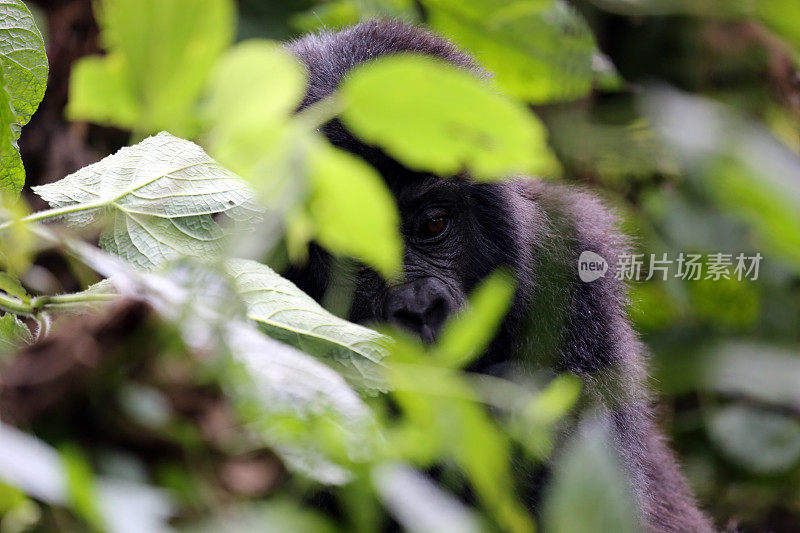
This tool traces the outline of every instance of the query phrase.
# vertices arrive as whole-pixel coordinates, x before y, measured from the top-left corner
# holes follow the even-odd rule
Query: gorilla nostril
[[[401,326],[414,332],[420,332],[424,324],[424,320],[422,315],[404,308],[401,308],[394,311],[389,318],[393,322]]]
[[[386,304],[386,317],[388,321],[419,336],[425,343],[432,343],[437,336],[448,315],[454,307],[448,297],[446,287],[437,279],[428,277],[416,280],[396,288],[389,294],[389,298]]]
[[[445,299],[440,297],[433,301],[425,313],[424,322],[437,329],[444,323],[447,317],[448,313],[447,305]]]

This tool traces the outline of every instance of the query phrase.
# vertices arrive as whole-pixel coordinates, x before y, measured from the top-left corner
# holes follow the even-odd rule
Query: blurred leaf
[[[69,491],[75,489],[69,485],[81,477],[89,476],[90,472],[83,471],[76,477],[76,472],[68,473],[75,465],[61,459],[57,451],[44,442],[13,427],[0,423],[0,481],[22,490],[26,494],[46,503],[61,506],[68,505]],[[167,497],[157,489],[143,485],[97,478],[96,491],[102,524],[101,528],[113,533],[135,533],[143,531],[164,531],[171,513]],[[88,505],[96,503],[82,502]]]
[[[552,452],[557,429],[556,424],[568,415],[578,402],[582,388],[582,382],[577,376],[570,374],[561,374],[556,377],[540,392],[532,397],[514,416],[511,423],[512,432],[520,442],[535,459],[546,462]]]
[[[227,263],[229,272],[234,278],[237,290],[246,303],[248,317],[257,322],[262,330],[272,337],[328,362],[355,386],[363,390],[385,390],[382,366],[386,351],[387,338],[369,329],[349,322],[332,315],[290,282],[262,264],[247,260],[231,260]]]
[[[10,295],[26,301],[30,298],[27,292],[16,278],[5,272],[0,272],[0,289]]]
[[[175,513],[169,494],[161,489],[144,484],[110,478],[98,477],[96,480],[97,504],[107,530],[113,533],[144,533],[148,532],[169,531],[169,520]]]
[[[253,219],[257,212],[251,193],[245,183],[211,159],[195,144],[163,132],[132,147],[128,147],[57,182],[33,188],[35,192],[55,208],[48,216],[62,215],[70,225],[81,226],[93,223],[106,213],[111,215],[110,227],[101,236],[101,246],[139,267],[150,268],[163,264],[167,259],[182,255],[205,257],[215,254],[225,233],[212,218],[213,214],[224,213],[235,221]]]
[[[402,456],[420,462],[433,459],[432,454],[451,458],[464,474],[476,496],[491,516],[504,531],[520,532],[533,531],[533,521],[520,504],[513,489],[513,480],[510,464],[510,443],[506,434],[501,431],[486,411],[469,385],[456,371],[442,367],[424,366],[425,352],[417,343],[401,341],[392,345],[392,359],[417,363],[389,363],[389,373],[394,397],[405,415],[403,431],[395,434],[391,440],[392,448]]]
[[[48,64],[43,38],[30,12],[21,0],[0,0],[0,83],[2,87],[0,93],[0,197],[4,192],[14,196],[18,195],[25,181],[25,171],[19,153],[17,143],[21,129],[28,122],[43,98],[48,76]]]
[[[708,426],[710,437],[730,459],[746,469],[763,474],[785,472],[800,461],[800,422],[790,416],[766,409],[737,404],[733,404],[718,409],[712,416]]]
[[[0,423],[0,481],[22,490],[26,494],[44,502],[64,505],[67,500],[67,482],[63,464],[57,452],[51,447],[40,440],[6,424]]]
[[[220,59],[210,80],[210,95],[206,111],[215,128],[222,130],[222,136],[241,135],[287,120],[300,103],[304,95],[306,76],[299,62],[278,43],[265,40],[252,40],[240,43],[228,50]]]
[[[544,523],[547,531],[556,533],[627,532],[639,531],[636,510],[620,458],[614,454],[610,436],[597,420],[588,420],[577,434],[570,441],[557,463],[544,505]]]
[[[305,33],[321,29],[338,30],[355,24],[359,22],[360,8],[358,3],[353,0],[337,0],[326,2],[320,5],[316,5],[309,10],[305,12],[295,14],[290,19],[290,24],[300,32]]]
[[[321,144],[309,154],[309,169],[311,185],[311,196],[309,200],[309,215],[316,224],[315,239],[326,248],[337,254],[353,256],[374,267],[387,278],[392,278],[401,271],[403,244],[399,229],[400,217],[394,200],[382,178],[372,166],[352,154]]]
[[[68,499],[71,507],[90,524],[97,529],[102,529],[102,524],[98,509],[96,505],[97,498],[94,475],[85,455],[80,449],[73,445],[62,447],[60,454],[67,482]]]
[[[429,57],[410,55],[394,55],[361,67],[343,82],[341,93],[346,103],[342,118],[348,127],[367,142],[381,146],[390,154],[414,169],[431,171],[443,176],[452,176],[466,169],[478,178],[495,179],[518,173],[548,173],[555,170],[555,161],[547,145],[547,134],[543,126],[524,106],[502,97],[476,75]]]
[[[109,54],[103,58],[92,57],[82,59],[76,64],[70,89],[71,97],[66,113],[72,120],[88,120],[149,133],[167,129],[182,135],[191,135],[195,128],[193,121],[194,106],[215,61],[232,40],[235,18],[234,3],[230,0],[103,0],[95,5],[103,43]]]
[[[752,4],[757,15],[765,24],[782,37],[794,48],[796,60],[800,60],[800,4],[793,0],[761,0]]]
[[[9,274],[21,278],[31,266],[37,244],[35,235],[28,229],[27,225],[23,220],[30,212],[26,201],[22,198],[12,203],[4,202],[0,193],[0,270],[4,270]]]
[[[385,505],[404,529],[411,532],[426,532],[477,533],[484,530],[475,513],[422,474],[404,464],[384,464],[373,470],[372,477],[377,490]]]
[[[469,306],[455,317],[447,322],[437,343],[433,354],[437,362],[454,367],[464,367],[477,356],[484,352],[495,335],[512,302],[515,286],[514,280],[510,273],[500,269],[487,277],[471,294]]]
[[[455,0],[423,0],[430,10],[431,26],[474,54],[482,65],[495,74],[498,82],[509,94],[534,104],[576,99],[588,94],[592,86],[594,57],[598,53],[592,33],[584,20],[568,3],[557,0],[533,0],[522,2],[514,0],[482,0],[471,2]]]
[[[219,377],[241,420],[251,432],[278,454],[290,470],[325,484],[344,484],[350,479],[349,463],[372,453],[374,424],[371,412],[341,376],[313,357],[262,334],[255,325],[232,316],[229,298],[222,294],[212,297],[182,284],[187,281],[183,271],[167,271],[162,275],[134,270],[125,262],[81,242],[71,242],[70,250],[99,273],[109,277],[121,296],[145,300],[163,318],[176,324],[186,345],[199,353],[217,355]],[[198,270],[210,270],[209,265],[195,262]]]
[[[194,527],[187,528],[185,533],[217,533],[223,531],[227,533],[261,533],[265,532],[296,533],[334,533],[339,531],[325,516],[291,500],[272,497],[269,501],[247,506],[242,506],[232,509],[227,509],[205,523]]]
[[[10,314],[4,314],[0,316],[0,356],[12,352],[18,347],[24,343],[29,343],[33,341],[33,337],[28,327],[17,316]]]
[[[4,532],[13,533],[26,531],[31,529],[41,519],[41,512],[37,504],[16,488],[0,482],[0,517],[2,517],[2,527]]]
[[[739,341],[737,342],[721,342],[710,348],[702,354],[702,385],[708,390],[736,397],[743,397],[773,405],[778,408],[787,408],[793,410],[800,410],[800,393],[797,386],[797,379],[800,374],[800,352],[764,343]]]
[[[135,128],[143,115],[141,105],[136,99],[128,80],[124,58],[118,54],[111,54],[106,56],[89,56],[78,59],[73,65],[70,76],[69,97],[66,113],[71,120],[90,120],[99,124],[115,125],[122,127]]]
[[[645,112],[650,116],[656,128],[682,159],[685,167],[691,172],[704,178],[708,192],[727,210],[749,222],[757,231],[763,242],[800,269],[800,182],[796,179],[800,172],[800,158],[778,142],[762,128],[745,120],[712,101],[665,88],[651,88],[642,100]]]

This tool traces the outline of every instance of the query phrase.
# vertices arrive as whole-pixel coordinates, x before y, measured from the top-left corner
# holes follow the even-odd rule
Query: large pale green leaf
[[[554,161],[546,142],[546,131],[539,121],[522,105],[502,97],[486,83],[470,73],[431,58],[412,55],[396,55],[363,66],[344,82],[341,91],[346,107],[342,118],[355,133],[368,142],[385,148],[387,152],[412,168],[449,176],[464,170],[479,178],[500,178],[517,173],[545,173],[554,171]]]
[[[122,261],[83,243],[78,243],[71,249],[100,273],[108,276],[121,295],[145,299],[160,316],[175,323],[188,346],[197,352],[231,356],[222,360],[231,364],[219,368],[227,396],[232,400],[241,421],[282,457],[289,469],[324,483],[344,483],[351,477],[347,467],[350,461],[372,452],[371,439],[374,428],[371,415],[365,404],[341,376],[320,361],[259,331],[256,325],[237,315],[235,302],[241,298],[232,290],[225,291],[227,274],[214,271],[207,265],[185,260],[181,264],[189,268],[166,269],[163,274],[134,271]],[[292,314],[288,302],[285,307],[277,306],[274,324],[284,327],[277,316],[284,310]],[[196,288],[197,280],[203,280],[205,291]]]
[[[25,172],[19,154],[16,142],[19,137],[21,127],[25,125],[36,110],[43,97],[47,81],[48,65],[43,39],[30,12],[21,0],[0,0],[0,85],[2,89],[0,93],[0,193],[18,194],[24,183]]]
[[[67,113],[71,118],[106,123],[150,133],[166,129],[185,136],[195,132],[194,107],[209,74],[220,53],[230,44],[233,34],[235,12],[232,0],[103,0],[96,3],[103,44],[108,53],[104,58],[87,58],[77,63],[73,72]]]
[[[151,268],[160,265],[170,258],[182,255],[205,257],[218,251],[224,232],[211,216],[220,212],[237,221],[252,219],[258,213],[250,191],[244,182],[211,159],[202,149],[193,143],[162,132],[134,146],[126,148],[57,182],[33,189],[55,209],[49,215],[62,215],[68,223],[79,226],[95,222],[103,215],[109,215],[109,224],[101,238],[101,247],[140,267]]]
[[[381,370],[382,360],[386,354],[384,344],[388,341],[385,337],[369,329],[349,322],[332,315],[294,285],[263,264],[247,260],[230,260],[227,267],[234,279],[237,290],[246,303],[248,317],[257,322],[263,331],[275,338],[325,360],[360,389],[385,389]]]
[[[423,0],[430,9],[430,19],[432,26],[474,54],[480,62],[492,72],[505,91],[524,100],[537,103],[575,99],[586,95],[591,88],[593,77],[593,59],[597,51],[591,31],[580,15],[564,2],[557,0],[535,0],[523,2],[512,0],[481,0],[473,2],[464,2],[457,0]]]

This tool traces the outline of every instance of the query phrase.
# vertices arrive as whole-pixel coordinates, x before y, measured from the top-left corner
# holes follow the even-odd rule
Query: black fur
[[[477,371],[518,375],[544,368],[577,373],[585,379],[587,397],[611,431],[630,480],[645,531],[657,532],[712,532],[710,521],[698,510],[673,457],[653,423],[649,397],[645,388],[644,351],[626,316],[625,284],[608,275],[592,283],[583,283],[577,277],[577,258],[584,249],[596,252],[613,265],[627,249],[627,240],[618,232],[615,218],[594,196],[580,190],[530,178],[490,184],[476,184],[464,177],[441,178],[408,170],[376,148],[360,143],[336,120],[322,129],[333,144],[363,157],[379,170],[397,199],[403,219],[406,244],[404,284],[391,287],[373,271],[362,267],[355,287],[350,319],[361,322],[390,320],[415,330],[431,341],[441,324],[437,314],[453,312],[477,283],[500,265],[510,266],[519,278],[515,301],[490,349],[471,368]],[[447,60],[482,77],[487,75],[470,56],[435,34],[394,21],[372,21],[338,32],[307,36],[287,46],[308,67],[309,89],[301,107],[306,107],[332,94],[352,67],[381,55],[403,52],[423,53]],[[313,247],[307,265],[287,271],[286,276],[319,301],[329,285],[329,257],[319,247]],[[431,243],[419,237],[418,225],[445,217],[448,223],[444,236]]]

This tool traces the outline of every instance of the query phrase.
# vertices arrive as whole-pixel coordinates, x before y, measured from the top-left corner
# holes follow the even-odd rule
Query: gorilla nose
[[[387,303],[387,319],[391,323],[418,335],[425,343],[432,343],[437,336],[454,306],[447,290],[442,282],[434,278],[424,278],[403,285],[392,290]]]

